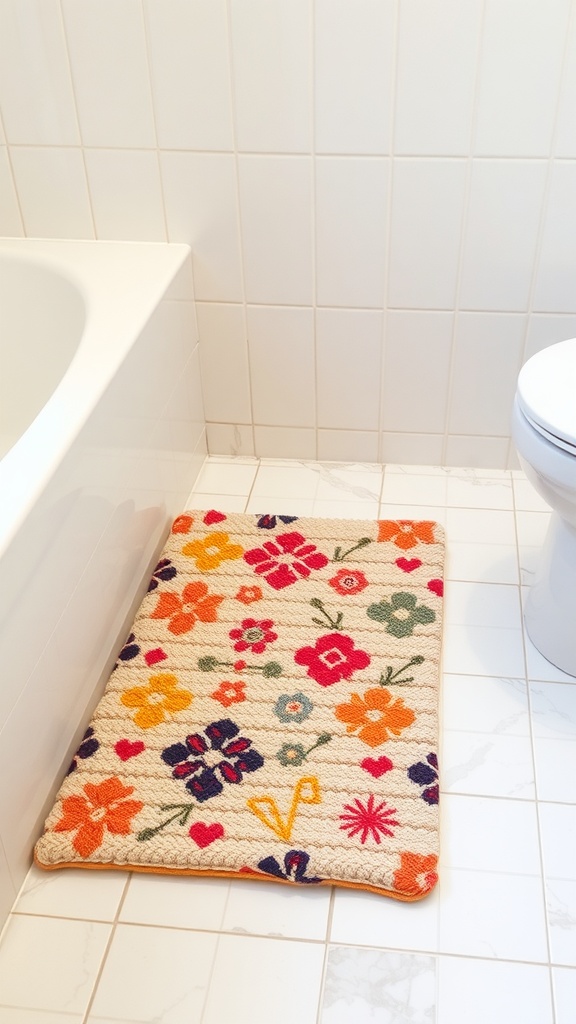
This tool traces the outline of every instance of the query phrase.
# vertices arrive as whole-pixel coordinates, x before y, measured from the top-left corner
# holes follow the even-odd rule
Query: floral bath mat
[[[366,889],[405,900],[417,900],[435,886],[438,854],[438,716],[443,580],[443,532],[435,522],[322,520],[270,515],[229,515],[188,511],[177,518],[132,629],[36,846],[35,861],[40,867],[122,868],[163,873],[259,877],[295,884],[335,884]]]

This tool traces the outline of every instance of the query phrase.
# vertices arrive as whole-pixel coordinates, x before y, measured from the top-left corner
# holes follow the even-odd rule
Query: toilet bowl
[[[535,576],[526,601],[524,615],[527,632],[534,645],[547,660],[567,673],[576,676],[576,338],[549,347],[535,355],[520,370],[512,417],[512,434],[522,468],[537,491],[552,508],[553,513]]]

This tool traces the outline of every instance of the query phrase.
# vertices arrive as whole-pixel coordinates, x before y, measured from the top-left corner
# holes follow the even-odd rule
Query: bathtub
[[[0,904],[0,916],[5,916],[28,869],[32,845],[66,766],[103,687],[147,583],[149,573],[167,533],[170,519],[181,510],[205,457],[205,435],[189,247],[177,244],[0,239],[0,445],[4,454],[0,466]]]

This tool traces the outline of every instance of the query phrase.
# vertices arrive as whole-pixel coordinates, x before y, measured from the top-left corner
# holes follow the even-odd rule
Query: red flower
[[[368,582],[364,574],[360,571],[346,569],[342,567],[333,578],[328,581],[331,586],[341,595],[356,594],[360,592],[368,586]]]
[[[238,652],[243,652],[250,649],[253,654],[258,654],[263,653],[267,645],[277,639],[277,634],[270,629],[274,624],[272,620],[262,620],[258,621],[251,618],[243,620],[240,627],[234,629],[229,632],[229,636],[234,642],[234,650]]]
[[[274,540],[267,541],[262,547],[252,549],[244,553],[244,560],[253,567],[256,573],[265,577],[267,582],[276,590],[282,589],[298,581],[299,578],[308,578],[313,570],[320,569],[328,565],[328,558],[316,549],[315,545],[307,542],[303,535],[297,532],[292,532],[277,536]]]
[[[347,831],[350,839],[359,834],[361,843],[364,844],[370,834],[378,845],[382,834],[392,837],[394,833],[392,826],[398,826],[399,822],[393,816],[397,811],[393,808],[388,808],[384,801],[374,806],[375,800],[374,794],[370,794],[367,802],[364,806],[359,799],[355,798],[354,805],[344,805],[343,810],[348,813],[340,815],[340,820],[344,823],[339,827],[343,830]]]
[[[295,660],[297,664],[308,666],[308,675],[323,686],[329,686],[343,679],[349,679],[354,671],[366,668],[370,663],[370,656],[364,651],[360,649],[355,649],[353,640],[349,637],[340,633],[332,633],[323,636],[318,639],[314,647],[304,647],[296,651]]]

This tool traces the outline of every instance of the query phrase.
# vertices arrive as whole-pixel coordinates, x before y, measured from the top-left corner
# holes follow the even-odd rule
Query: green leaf
[[[208,656],[198,659],[198,668],[202,671],[208,672],[213,671],[217,668],[218,664],[217,659],[212,656]]]
[[[275,662],[270,662],[263,666],[263,675],[267,678],[273,678],[281,676],[282,672],[282,666]]]

